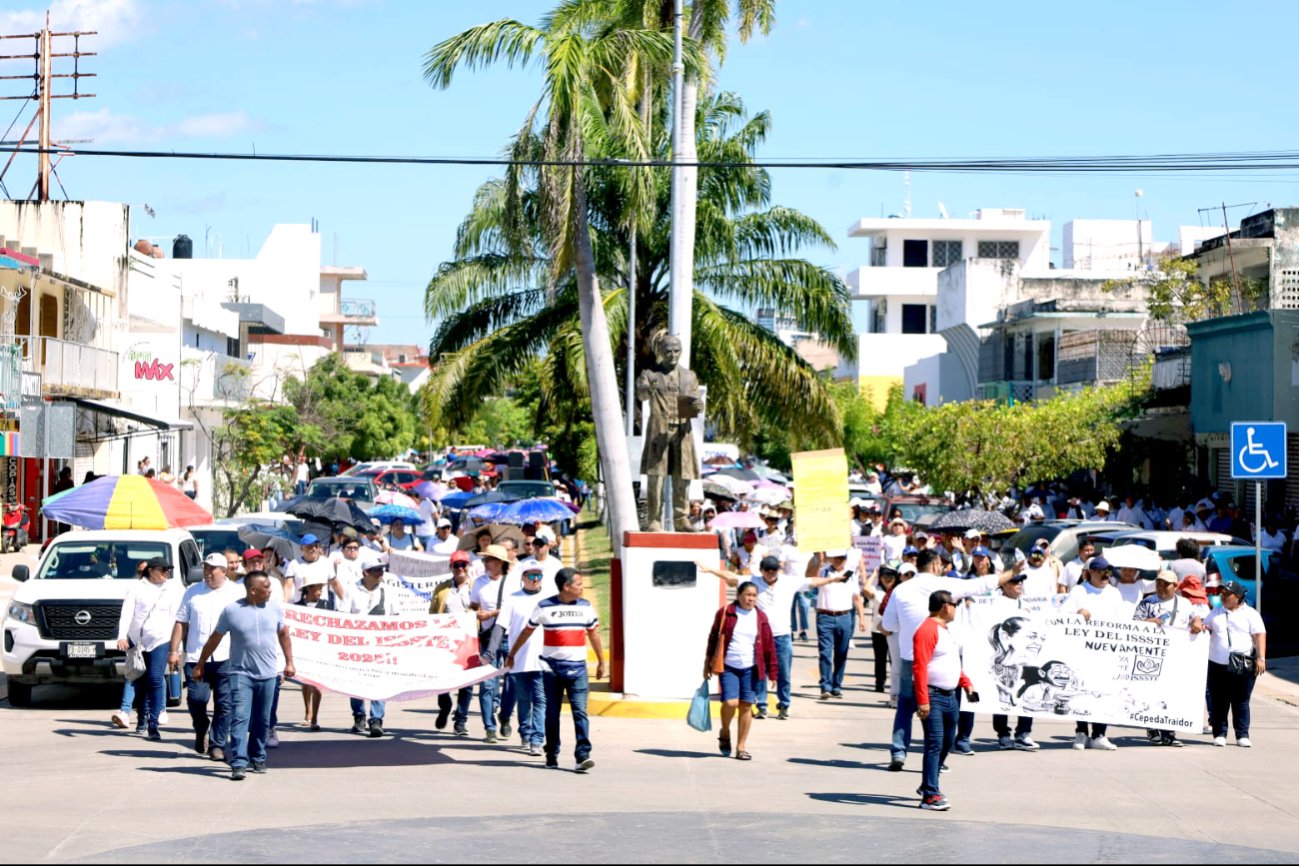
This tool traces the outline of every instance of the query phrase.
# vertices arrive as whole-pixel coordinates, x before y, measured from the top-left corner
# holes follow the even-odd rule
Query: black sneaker
[[[154,727],[149,727],[147,733],[147,739],[150,741],[157,742],[161,741],[161,737],[158,728]]]
[[[595,763],[592,759],[588,758],[577,762],[574,771],[580,774],[584,774],[594,767]]]
[[[836,690],[831,692],[831,697],[837,699],[842,699],[843,695],[842,691]]]
[[[354,722],[350,732],[363,735],[367,733],[366,722],[365,716],[360,714],[354,714]]]
[[[463,722],[456,722],[454,725],[454,735],[461,737],[468,737],[467,725]]]
[[[378,719],[370,719],[369,724],[368,736],[371,738],[378,738],[384,735],[382,724],[382,720]]]
[[[889,772],[901,772],[905,763],[900,760],[892,760],[887,768]]]
[[[766,708],[755,708],[754,716],[755,720],[763,720],[767,719],[768,715]]]
[[[266,774],[267,770],[265,763],[253,762],[250,767],[250,772],[261,775]]]
[[[444,709],[440,709],[435,721],[435,728],[438,730],[444,730],[448,722],[451,712],[450,707]]]
[[[245,779],[246,773],[245,768],[234,768],[231,770],[230,779],[233,781],[241,781]]]
[[[786,708],[780,708],[776,716],[776,720],[788,720],[789,716],[788,709]]]
[[[547,757],[545,761],[545,768],[551,768],[558,769],[559,766],[557,758],[551,757]]]
[[[513,728],[508,720],[502,720],[500,724],[499,733],[502,738],[507,739],[510,737],[513,732]]]
[[[194,749],[196,753],[202,755],[208,753],[208,739],[206,734],[196,734],[194,744]]]

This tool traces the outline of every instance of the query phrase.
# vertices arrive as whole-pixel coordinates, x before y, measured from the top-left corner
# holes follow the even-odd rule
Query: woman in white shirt
[[[1125,618],[1121,611],[1126,602],[1119,590],[1111,583],[1113,571],[1107,560],[1099,555],[1090,559],[1083,572],[1084,580],[1070,590],[1063,606],[1063,613],[1076,613],[1088,621],[1094,617],[1102,619],[1131,619],[1131,612]]]
[[[146,686],[144,692],[144,704],[147,715],[147,738],[159,742],[158,720],[166,705],[166,674],[171,635],[183,596],[184,588],[180,581],[170,581],[172,567],[166,560],[156,557],[147,561],[145,579],[136,581],[124,600],[119,620],[117,648],[123,652],[133,645],[139,645],[144,653]]]
[[[1237,745],[1248,748],[1252,745],[1249,737],[1250,715],[1250,699],[1256,678],[1266,671],[1266,631],[1261,615],[1245,602],[1246,590],[1240,582],[1231,581],[1223,585],[1221,592],[1222,605],[1207,616],[1203,625],[1210,633],[1208,684],[1210,719],[1214,746],[1226,746],[1228,710],[1232,717]],[[1231,673],[1230,656],[1234,652],[1254,655],[1254,673]]]
[[[745,582],[738,587],[735,602],[718,609],[708,640],[704,670],[705,678],[720,674],[720,696],[722,704],[722,730],[719,736],[719,749],[724,756],[730,756],[732,748],[730,729],[732,719],[738,718],[735,758],[749,761],[751,757],[745,748],[753,717],[752,708],[757,701],[757,684],[760,679],[769,679],[772,689],[776,686],[777,662],[773,635],[766,614],[757,607],[758,589],[754,582]]]

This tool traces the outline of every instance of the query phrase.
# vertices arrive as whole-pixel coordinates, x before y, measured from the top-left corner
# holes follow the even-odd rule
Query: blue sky
[[[1284,149],[1295,141],[1299,120],[1287,88],[1299,6],[1265,0],[1241,15],[1222,3],[930,4],[780,0],[772,34],[730,49],[717,86],[738,91],[752,110],[771,110],[774,128],[761,155],[774,158],[1077,155]],[[533,22],[548,6],[523,0],[201,0],[54,0],[54,26],[97,29],[92,101],[55,103],[55,139],[92,138],[104,148],[489,157],[498,153],[540,91],[537,73],[501,68],[461,75],[445,93],[429,89],[420,75],[422,56],[434,43],[469,26],[505,16]],[[82,158],[66,160],[58,172],[71,198],[149,203],[157,215],[135,214],[135,234],[164,242],[180,232],[229,256],[253,255],[274,223],[320,221],[324,262],[366,267],[371,281],[353,292],[378,301],[381,323],[370,342],[426,342],[431,330],[421,314],[422,287],[446,256],[476,186],[496,172],[482,168],[255,164]],[[1222,218],[1196,212],[1222,202],[1280,206],[1299,202],[1294,176],[1017,176],[914,174],[911,192],[914,216],[936,216],[940,200],[955,217],[982,207],[1021,207],[1059,228],[1070,218],[1133,218],[1139,201],[1159,240],[1174,239],[1177,226]],[[845,270],[865,263],[865,242],[845,237],[850,222],[902,210],[903,176],[893,173],[785,169],[773,173],[773,201],[802,210],[826,226],[840,247],[807,253],[817,262]],[[3,0],[0,33],[31,32],[42,14],[29,0]],[[35,169],[20,160],[3,180],[13,197],[26,197]],[[0,101],[0,130],[20,104]],[[20,82],[0,82],[4,95],[21,92]]]

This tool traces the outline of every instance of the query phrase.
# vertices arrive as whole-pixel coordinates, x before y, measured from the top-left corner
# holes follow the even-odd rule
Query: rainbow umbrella
[[[46,519],[91,529],[130,529],[153,530],[208,524],[213,522],[212,515],[174,487],[139,475],[103,476],[91,482],[43,499],[42,512]]]

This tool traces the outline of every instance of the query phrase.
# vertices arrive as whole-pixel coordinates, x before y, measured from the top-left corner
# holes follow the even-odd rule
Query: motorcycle
[[[6,505],[3,517],[0,521],[0,553],[17,552],[23,550],[30,541],[29,535],[30,521],[26,508],[20,503]]]

